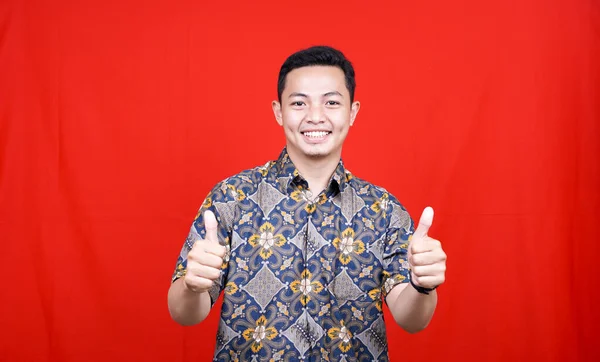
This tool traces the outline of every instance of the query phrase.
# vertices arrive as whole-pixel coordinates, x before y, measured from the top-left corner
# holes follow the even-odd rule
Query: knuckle
[[[216,268],[210,266],[206,266],[203,268],[203,272],[202,276],[206,278],[211,280],[215,280],[219,278],[220,276],[220,270]]]
[[[196,247],[198,248],[193,248],[188,254],[188,260],[193,260],[197,261],[200,260],[205,253],[203,249],[200,247]]]
[[[415,257],[414,255],[410,255],[408,258],[408,262],[412,265],[416,264],[415,263]]]
[[[201,281],[201,285],[204,290],[206,290],[210,289],[213,285],[213,281],[209,279],[203,278]]]
[[[220,274],[219,270],[216,269],[211,267],[207,267],[206,270],[205,275],[207,279],[214,280],[219,279],[217,278],[221,275]]]
[[[216,250],[216,254],[220,257],[222,258],[223,257],[226,255],[226,248],[223,246],[219,246],[218,250],[217,248]]]
[[[414,255],[412,257],[412,264],[416,266],[418,266],[422,264],[422,258]]]
[[[186,278],[190,278],[196,276],[197,274],[198,264],[194,262],[188,262],[186,274]]]
[[[413,268],[413,274],[417,277],[423,276],[422,275],[422,268],[421,268],[418,266],[417,266]]]

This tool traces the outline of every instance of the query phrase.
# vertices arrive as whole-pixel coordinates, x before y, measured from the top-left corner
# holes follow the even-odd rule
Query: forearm
[[[435,290],[428,295],[417,292],[410,284],[404,286],[400,293],[396,293],[390,292],[386,300],[389,308],[397,324],[409,333],[415,333],[420,331],[427,327],[433,316],[437,303],[438,296]]]
[[[178,323],[185,326],[194,325],[203,321],[209,313],[211,308],[211,299],[208,292],[197,293],[192,291],[185,287],[182,277],[173,283],[172,283],[169,289],[168,296],[168,307],[172,318]]]

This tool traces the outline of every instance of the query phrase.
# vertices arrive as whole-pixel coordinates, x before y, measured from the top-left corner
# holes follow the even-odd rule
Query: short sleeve
[[[204,212],[208,210],[212,211],[217,219],[218,225],[217,233],[220,244],[226,246],[227,252],[222,268],[221,277],[213,283],[213,287],[209,291],[211,298],[211,307],[215,303],[224,287],[226,283],[228,272],[228,262],[233,221],[235,213],[235,198],[231,196],[224,180],[215,186],[205,198],[194,219],[176,262],[175,268],[172,275],[171,281],[174,282],[185,275],[187,271],[187,258],[188,254],[196,242],[203,242],[206,234],[204,226]]]
[[[384,276],[382,280],[382,294],[385,298],[395,285],[408,282],[410,270],[408,262],[408,244],[411,236],[414,231],[414,224],[409,214],[404,207],[396,202],[391,201],[391,209],[390,222],[386,232],[383,258]]]

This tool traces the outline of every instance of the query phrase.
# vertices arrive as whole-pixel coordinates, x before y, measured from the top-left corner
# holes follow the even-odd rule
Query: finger
[[[422,253],[414,254],[409,257],[409,263],[414,266],[419,266],[430,265],[446,261],[446,253],[439,249],[435,251],[426,252]]]
[[[218,239],[217,232],[218,223],[215,216],[213,212],[209,210],[207,210],[204,214],[204,224],[206,232],[206,240],[216,243],[218,243]]]
[[[445,271],[445,265],[441,264],[437,264],[420,266],[414,266],[412,269],[413,274],[418,277],[433,276],[437,276],[443,274]]]
[[[198,264],[196,264],[188,267],[187,273],[191,275],[189,276],[203,278],[211,280],[216,280],[220,277],[221,273],[220,269],[204,265]]]
[[[213,281],[209,279],[204,278],[192,275],[186,275],[184,285],[189,289],[195,292],[202,292],[210,289],[213,285]]]
[[[417,243],[413,243],[411,246],[411,250],[412,254],[415,254],[427,252],[436,250],[441,248],[441,243],[437,240],[427,236],[426,237],[422,239]]]
[[[190,264],[194,263],[211,267],[216,268],[221,268],[223,261],[223,257],[210,252],[211,251],[203,251],[199,250],[199,251],[190,252],[188,256],[188,261]],[[207,247],[211,247],[215,248],[215,246],[207,243]],[[225,249],[223,248],[225,247],[219,246],[217,247]]]
[[[205,252],[218,256],[222,261],[225,256],[227,251],[226,247],[216,243],[208,242],[205,241],[202,245],[202,248]]]
[[[425,276],[423,277],[415,276],[414,275],[412,280],[414,284],[426,288],[433,288],[438,286],[445,282],[445,277],[444,275],[440,275],[438,276]]]
[[[428,231],[432,224],[433,220],[434,212],[432,208],[428,206],[424,210],[422,214],[417,228],[414,233],[413,238],[423,239],[427,235]]]

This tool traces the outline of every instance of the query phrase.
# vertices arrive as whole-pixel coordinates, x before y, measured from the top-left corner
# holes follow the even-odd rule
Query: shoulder
[[[255,190],[265,177],[267,176],[268,172],[273,165],[275,161],[269,161],[264,164],[255,166],[241,171],[222,180],[213,187],[209,196],[216,202],[224,202],[239,201],[244,199],[246,195],[254,193]]]
[[[398,198],[384,187],[380,185],[375,184],[357,176],[346,170],[348,188],[351,187],[354,192],[366,202],[369,203],[382,202],[384,199],[386,203],[390,203],[398,206],[403,207]]]
[[[412,220],[409,213],[405,207],[396,196],[383,186],[375,184],[354,175],[347,170],[348,187],[351,187],[354,193],[362,199],[366,207],[379,216],[386,218],[388,227],[395,227],[400,226],[410,229],[412,226]]]

